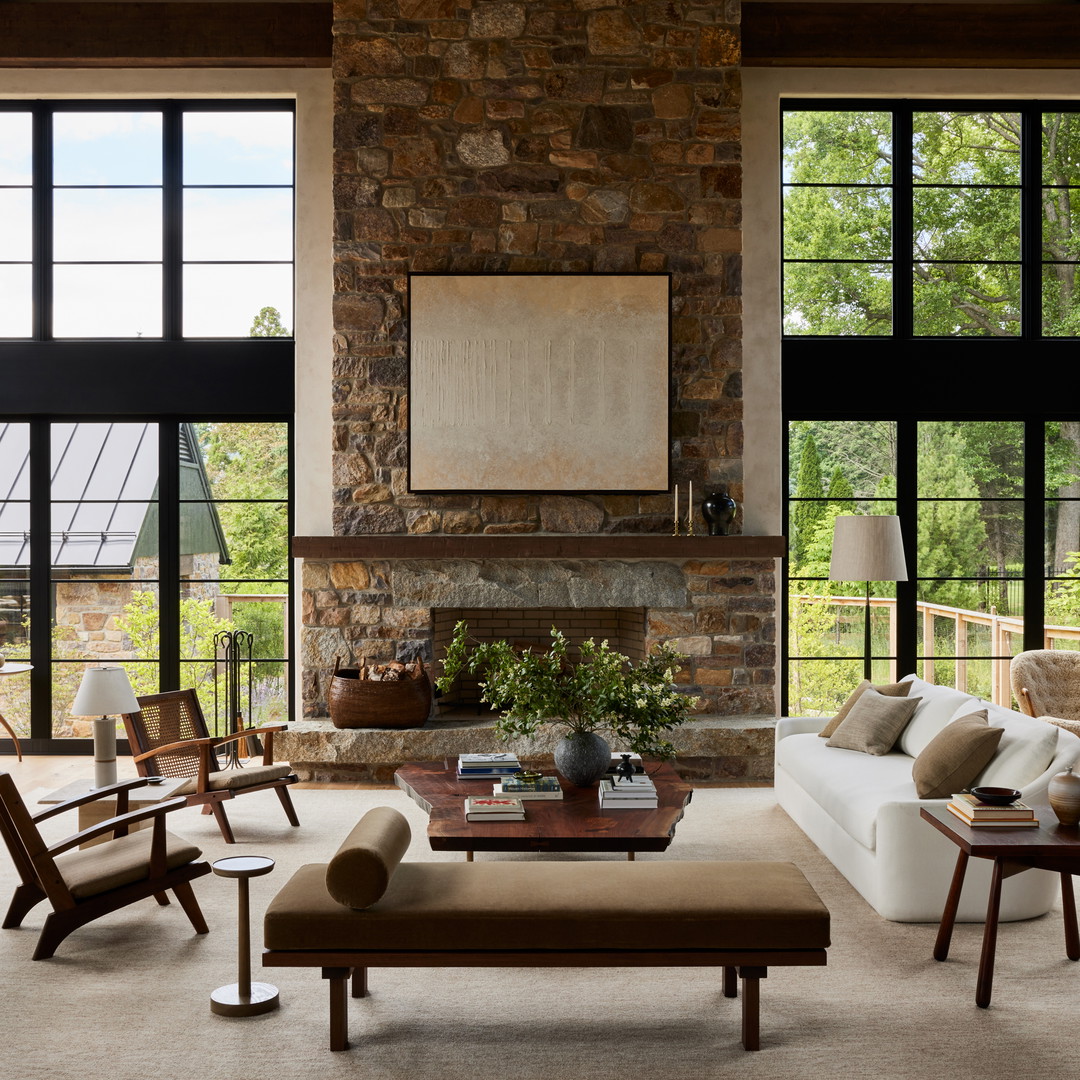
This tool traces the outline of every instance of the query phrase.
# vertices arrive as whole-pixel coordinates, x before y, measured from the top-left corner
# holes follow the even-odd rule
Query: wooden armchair
[[[138,697],[141,712],[122,715],[136,767],[142,776],[187,777],[190,781],[176,792],[190,805],[202,805],[204,813],[213,813],[226,842],[232,844],[235,840],[222,803],[239,795],[274,789],[292,826],[300,825],[287,787],[298,780],[288,764],[273,764],[273,733],[286,727],[282,724],[246,729],[235,734],[219,737],[210,737],[195,689],[186,689]],[[262,764],[236,768],[222,768],[216,753],[216,747],[259,736],[264,747]]]
[[[32,959],[48,959],[70,933],[98,917],[153,895],[162,906],[170,904],[165,892],[171,889],[198,934],[209,932],[190,882],[211,871],[199,848],[165,830],[164,815],[185,805],[183,798],[172,799],[128,813],[128,790],[147,784],[142,778],[103,787],[34,814],[29,813],[9,773],[0,772],[0,831],[21,878],[2,924],[4,929],[18,927],[27,913],[42,900],[48,899],[53,910],[46,918]],[[117,815],[49,846],[37,830],[37,823],[96,799],[117,798]],[[79,844],[111,832],[111,840],[78,851]],[[153,818],[153,828],[129,832],[129,826]]]

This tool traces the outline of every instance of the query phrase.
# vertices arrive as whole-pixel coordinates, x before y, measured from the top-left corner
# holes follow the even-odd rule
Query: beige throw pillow
[[[865,678],[855,689],[838,712],[819,733],[820,737],[829,738],[846,717],[855,703],[867,689],[872,689],[885,696],[892,697],[906,697],[912,685],[911,681],[875,685]]]
[[[918,798],[946,798],[967,788],[992,759],[1004,732],[1002,728],[989,726],[986,708],[949,722],[927,745],[914,761],[912,773]]]
[[[860,696],[828,741],[827,746],[854,750],[873,755],[881,755],[890,751],[914,712],[921,698],[888,697],[869,687]]]

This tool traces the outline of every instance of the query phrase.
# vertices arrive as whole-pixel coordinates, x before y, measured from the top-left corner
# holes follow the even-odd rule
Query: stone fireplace
[[[775,673],[775,558],[784,553],[782,537],[706,537],[699,513],[694,536],[671,537],[672,494],[468,493],[434,496],[410,491],[408,470],[407,274],[428,271],[503,273],[666,273],[671,275],[671,448],[673,481],[700,494],[716,486],[742,502],[740,10],[738,1],[598,4],[588,0],[338,0],[334,7],[335,147],[335,323],[333,389],[333,537],[296,537],[293,554],[303,558],[302,719],[288,735],[289,758],[312,776],[340,770],[385,778],[393,760],[485,749],[491,731],[447,718],[412,735],[326,733],[326,694],[335,662],[434,656],[437,613],[453,608],[481,611],[638,610],[646,646],[670,639],[688,657],[679,681],[699,699],[699,718],[683,732],[680,762],[709,761],[709,775],[765,779],[770,775]]]

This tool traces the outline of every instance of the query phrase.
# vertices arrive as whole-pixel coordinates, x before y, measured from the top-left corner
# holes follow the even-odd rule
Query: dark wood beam
[[[0,2],[0,67],[329,67],[332,60],[332,3],[84,3],[72,2],[40,3]]]
[[[749,67],[843,67],[1080,68],[1080,8],[1075,4],[982,4],[796,3],[746,2],[742,9],[743,65]]]
[[[698,536],[563,534],[504,536],[478,535],[383,535],[322,536],[294,536],[291,542],[292,556],[323,560],[410,559],[627,559],[685,560],[692,559],[749,559],[781,557],[786,553],[786,538],[779,536]]]

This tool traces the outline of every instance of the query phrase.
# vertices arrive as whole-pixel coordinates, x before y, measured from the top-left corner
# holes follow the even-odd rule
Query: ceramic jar
[[[554,758],[556,769],[569,783],[579,787],[587,787],[596,783],[607,771],[611,762],[610,745],[602,738],[591,731],[566,735],[555,745]]]
[[[1051,778],[1048,787],[1048,798],[1052,809],[1062,824],[1074,826],[1080,823],[1080,778],[1070,769]]]

